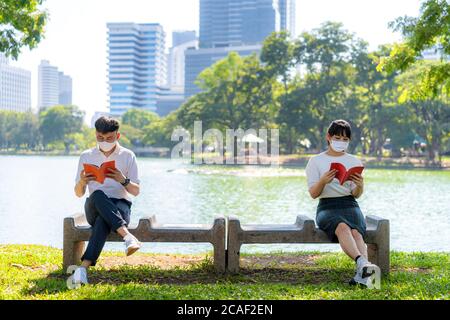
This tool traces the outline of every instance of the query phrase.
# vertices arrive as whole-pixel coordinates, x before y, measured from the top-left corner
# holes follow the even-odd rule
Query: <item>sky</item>
[[[38,67],[41,60],[45,59],[73,78],[73,103],[86,112],[86,122],[90,122],[91,117],[95,111],[107,111],[107,22],[161,23],[166,33],[166,47],[170,48],[172,31],[181,30],[199,30],[199,0],[46,0],[43,7],[48,10],[50,17],[45,33],[45,39],[33,50],[24,49],[18,60],[10,64],[32,71],[32,108],[37,109],[37,89]],[[418,16],[421,2],[417,0],[297,0],[296,17],[296,34],[311,30],[327,20],[341,22],[346,29],[369,42],[369,49],[376,49],[378,45],[402,40],[400,34],[392,32],[388,27],[389,22],[400,16]]]

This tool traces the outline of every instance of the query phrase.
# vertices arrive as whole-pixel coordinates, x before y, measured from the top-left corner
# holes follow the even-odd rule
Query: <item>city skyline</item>
[[[49,60],[72,76],[75,84],[73,102],[86,112],[89,120],[95,111],[107,111],[107,53],[106,24],[114,22],[160,23],[166,32],[167,49],[171,47],[171,35],[174,30],[195,30],[199,33],[199,0],[173,0],[162,3],[158,1],[129,0],[125,8],[122,1],[112,0],[108,1],[100,0],[93,2],[82,0],[73,3],[71,10],[66,9],[71,1],[49,0],[44,3],[50,14],[50,20],[47,27],[46,37],[34,51],[24,50],[17,61],[12,61],[11,65],[20,67],[32,71],[32,107],[35,111],[37,104],[37,70],[40,60]],[[316,28],[322,23],[328,20],[342,22],[345,28],[369,42],[369,48],[373,50],[380,44],[401,40],[400,35],[388,29],[387,24],[397,17],[407,15],[416,16],[419,12],[420,3],[413,0],[401,0],[393,2],[382,0],[377,2],[349,0],[339,2],[327,0],[318,0],[311,3],[304,0],[297,0],[296,9],[296,34]],[[385,10],[383,3],[389,3],[390,11]]]

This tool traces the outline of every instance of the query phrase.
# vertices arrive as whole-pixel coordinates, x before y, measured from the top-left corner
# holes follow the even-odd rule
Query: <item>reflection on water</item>
[[[304,214],[314,218],[317,201],[310,198],[306,186],[304,170],[300,168],[218,166],[194,166],[163,159],[139,159],[139,167],[142,184],[141,194],[132,203],[132,223],[137,223],[139,217],[155,214],[162,223],[210,223],[216,214],[240,216],[242,223],[294,223],[296,215]],[[64,217],[83,210],[84,200],[75,197],[73,189],[78,157],[36,157],[2,156],[0,160],[0,217],[0,243],[36,243],[62,248],[62,226]],[[364,214],[375,214],[391,220],[391,245],[393,250],[412,251],[450,251],[450,172],[415,170],[396,170],[368,169],[365,173],[365,192],[358,202]],[[146,243],[143,251],[156,252],[203,252],[212,248],[209,244],[160,244]],[[339,250],[339,245],[249,245],[243,247],[243,251],[292,250]],[[107,244],[106,249],[122,249],[122,244]]]

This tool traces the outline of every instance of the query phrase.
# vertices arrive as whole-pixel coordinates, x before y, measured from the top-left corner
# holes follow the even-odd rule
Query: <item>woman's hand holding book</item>
[[[329,183],[334,179],[336,174],[338,170],[334,169],[332,169],[327,172],[320,178],[319,182],[324,186]]]
[[[356,185],[358,187],[363,188],[364,183],[363,176],[361,174],[357,173],[352,173],[354,174],[350,175],[349,180],[353,181]]]

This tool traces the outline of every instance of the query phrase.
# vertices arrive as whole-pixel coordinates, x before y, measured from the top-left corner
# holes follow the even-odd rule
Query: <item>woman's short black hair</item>
[[[95,123],[95,127],[97,131],[103,134],[118,131],[120,126],[119,122],[115,119],[110,117],[101,116]]]
[[[341,119],[340,120],[336,120],[332,121],[328,128],[327,132],[331,137],[335,135],[339,135],[349,137],[347,138],[351,139],[351,128],[350,124],[346,121]]]

